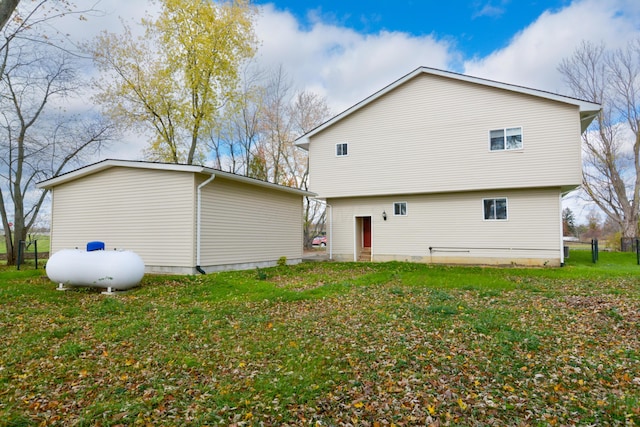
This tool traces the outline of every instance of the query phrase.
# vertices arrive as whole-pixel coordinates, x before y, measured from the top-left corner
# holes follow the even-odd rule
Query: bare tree
[[[266,160],[269,167],[269,180],[275,183],[286,185],[295,185],[291,180],[292,176],[286,173],[289,152],[288,148],[293,145],[294,136],[292,106],[293,84],[281,65],[279,68],[273,71],[269,77],[263,93],[260,125],[262,136],[261,142],[266,156]]]
[[[37,0],[23,3],[2,1],[0,7],[1,34],[0,39],[0,134],[0,214],[7,250],[8,264],[15,263],[17,252],[16,242],[24,239],[37,221],[47,193],[35,189],[36,182],[60,174],[86,154],[90,154],[112,135],[112,127],[97,115],[85,110],[74,115],[67,112],[61,102],[79,91],[81,83],[76,74],[78,55],[72,52],[75,48],[55,24],[58,19],[70,15],[82,20],[99,12],[92,8],[76,9],[66,0]]]
[[[0,0],[0,30],[2,34],[0,38],[0,51],[4,52],[8,44],[15,39],[21,39],[30,41],[34,43],[52,46],[65,51],[69,51],[76,48],[70,45],[67,34],[57,29],[53,24],[55,20],[68,16],[74,16],[83,21],[89,16],[99,16],[105,13],[94,8],[95,4],[92,2],[88,8],[76,8],[69,0],[35,0],[28,2],[21,2],[17,0]],[[3,63],[0,63],[0,72],[2,72]]]
[[[16,242],[26,239],[28,232],[35,222],[45,199],[47,192],[36,192],[34,186],[39,181],[60,174],[67,166],[81,159],[81,155],[99,148],[100,144],[111,137],[111,126],[97,117],[90,119],[74,117],[54,105],[79,90],[79,81],[72,58],[43,45],[19,43],[15,40],[7,45],[6,64],[0,83],[0,173],[0,214],[3,226],[9,264],[15,263],[17,254]]]
[[[65,6],[64,11],[52,12],[46,9],[47,0],[41,0],[35,3],[31,8],[22,10],[16,10],[20,0],[0,0],[0,29],[2,32],[2,38],[0,42],[0,75],[4,74],[4,71],[7,65],[9,44],[15,39],[23,36],[27,37],[36,42],[52,44],[51,40],[46,37],[42,37],[42,33],[40,33],[40,27],[45,23],[52,19],[62,16],[64,12],[69,11]]]
[[[636,40],[628,44],[625,48],[611,51],[604,46],[585,42],[570,57],[563,60],[559,67],[574,96],[602,104],[603,108],[588,131],[583,134],[583,172],[582,187],[588,197],[610,218],[620,226],[623,238],[629,239],[637,236],[640,204],[640,41]]]
[[[261,114],[263,110],[263,101],[264,87],[260,85],[261,79],[265,76],[261,70],[253,68],[246,71],[243,80],[244,87],[240,99],[241,103],[237,109],[237,113],[231,121],[235,130],[234,135],[240,146],[239,149],[241,154],[240,161],[242,167],[247,172],[256,146],[260,139],[260,130]]]
[[[292,118],[294,125],[294,130],[297,137],[310,131],[328,119],[331,114],[325,99],[314,93],[304,91],[297,94],[292,110]],[[305,196],[304,207],[304,225],[303,230],[304,246],[308,248],[312,246],[312,240],[324,230],[326,219],[326,205],[318,200]],[[294,146],[288,163],[291,172],[296,174],[300,189],[309,190],[309,165],[308,152]]]
[[[586,231],[580,236],[584,239],[599,239],[602,234],[601,219],[599,214],[594,208],[588,213],[587,218]]]
[[[246,69],[240,95],[234,103],[228,103],[225,118],[226,125],[219,128],[211,137],[209,148],[211,149],[216,166],[253,177],[280,184],[298,187],[296,182],[291,181],[287,166],[289,152],[294,140],[292,102],[293,93],[292,84],[281,66],[277,69],[271,73],[253,68]]]
[[[238,96],[234,101],[226,104],[221,123],[210,136],[209,148],[211,152],[210,157],[213,157],[214,166],[220,169],[239,174],[250,175],[249,171],[252,158],[256,152],[256,147],[261,138],[260,129],[264,88],[261,83],[265,73],[254,67],[245,67]]]
[[[237,98],[238,103],[228,105],[226,125],[212,135],[209,145],[215,166],[236,173],[241,173],[251,177],[306,190],[309,189],[308,159],[307,152],[296,147],[294,143],[296,138],[314,128],[330,117],[330,112],[324,98],[310,92],[294,90],[293,83],[288,77],[283,67],[281,66],[270,72],[253,68],[245,69],[241,96]],[[324,227],[325,204],[314,199],[306,198],[304,205],[304,238],[305,246],[311,246],[311,241]]]
[[[309,190],[309,172],[308,153],[295,146],[294,142],[297,137],[311,130],[329,118],[330,112],[325,99],[314,93],[303,91],[295,92],[281,66],[272,76],[265,90],[264,113],[261,125],[265,139],[261,142],[267,151],[266,162],[272,180],[277,183],[296,187],[305,190]],[[325,205],[320,201],[307,197],[304,203],[304,243],[306,247],[310,247],[314,236],[318,235],[324,227],[325,219]]]

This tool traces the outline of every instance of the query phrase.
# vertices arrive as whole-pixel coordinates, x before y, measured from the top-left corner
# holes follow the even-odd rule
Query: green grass
[[[38,252],[41,253],[45,252],[49,252],[50,248],[50,235],[32,235],[32,239],[37,240],[37,244]],[[6,254],[6,243],[4,239],[4,236],[0,236],[0,254]],[[26,249],[28,253],[34,253],[34,247],[33,245]]]
[[[599,264],[592,264],[589,252],[573,251],[565,268],[535,269],[432,266],[401,263],[316,263],[188,277],[147,276],[139,288],[116,296],[106,296],[91,288],[60,292],[38,270],[0,270],[0,327],[3,343],[0,355],[0,425],[350,425],[636,425],[640,420],[640,277],[634,254],[601,253]]]

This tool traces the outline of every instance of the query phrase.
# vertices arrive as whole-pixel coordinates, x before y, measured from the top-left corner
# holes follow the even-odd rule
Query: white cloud
[[[571,55],[583,40],[589,40],[598,43],[603,42],[610,47],[619,47],[631,39],[640,37],[640,3],[635,0],[584,0],[574,2],[570,5],[556,12],[545,12],[536,21],[513,37],[508,46],[495,52],[484,58],[476,58],[466,61],[464,65],[464,73],[494,80],[562,93],[566,93],[561,76],[556,68],[562,59]]]
[[[93,1],[86,5],[83,4],[79,7],[90,7],[94,10],[84,15],[87,20],[80,20],[76,15],[69,15],[64,25],[64,31],[73,34],[76,39],[85,40],[89,40],[93,38],[103,31],[118,32],[122,29],[122,21],[131,26],[133,31],[134,35],[142,34],[141,27],[138,26],[142,18],[149,14],[154,14],[159,10],[156,4],[145,0],[128,0],[126,3],[121,0],[100,0],[95,3]]]
[[[350,29],[322,22],[316,19],[310,28],[302,29],[296,19],[290,13],[275,10],[272,5],[265,5],[262,10],[256,29],[258,37],[262,40],[257,60],[261,65],[272,68],[281,65],[299,88],[313,90],[326,97],[334,112],[338,112],[350,106],[418,67],[423,65],[446,69],[457,56],[447,40],[438,40],[431,36],[418,37],[399,32],[383,32],[372,35],[360,34]]]
[[[143,29],[139,24],[142,18],[150,14],[157,13],[158,8],[146,0],[129,0],[125,3],[121,0],[99,0],[85,4],[77,4],[80,9],[85,7],[93,10],[86,13],[82,13],[83,19],[76,13],[67,15],[63,18],[51,22],[51,26],[59,32],[66,35],[73,44],[79,47],[92,40],[104,31],[117,33],[123,30],[123,21],[131,28],[134,35],[143,35]],[[131,132],[124,132],[120,139],[111,142],[102,148],[91,161],[96,161],[107,158],[116,158],[138,160],[142,160],[142,151],[147,145],[148,138]],[[95,114],[96,108],[91,102],[92,90],[91,86],[86,86],[77,96],[55,101],[53,104],[72,114],[83,115],[90,115]],[[81,68],[82,78],[88,85],[89,79],[97,74],[89,57],[81,55],[75,59]]]
[[[487,3],[480,7],[479,7],[477,11],[473,13],[473,18],[486,17],[492,17],[494,18],[502,16],[506,11],[504,7],[500,6],[496,6],[491,3]]]

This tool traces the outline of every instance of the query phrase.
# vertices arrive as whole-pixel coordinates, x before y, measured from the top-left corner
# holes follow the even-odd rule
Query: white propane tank
[[[92,287],[121,290],[129,289],[138,285],[144,275],[144,262],[137,254],[131,251],[120,251],[116,250],[110,251],[102,250],[88,251],[77,249],[63,249],[53,254],[47,262],[46,267],[46,273],[50,280],[64,286]]]

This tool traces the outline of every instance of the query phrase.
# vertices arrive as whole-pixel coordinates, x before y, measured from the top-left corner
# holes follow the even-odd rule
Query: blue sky
[[[291,12],[299,21],[302,28],[309,28],[319,21],[331,22],[337,25],[353,29],[357,32],[371,34],[383,31],[396,32],[404,32],[414,35],[433,35],[438,38],[453,40],[456,47],[470,57],[488,55],[495,50],[507,46],[512,37],[530,24],[546,11],[554,12],[571,3],[566,0],[545,0],[529,1],[515,0],[473,1],[451,0],[445,1],[421,0],[371,0],[364,2],[329,0],[315,2],[288,0],[265,1],[259,0],[256,4],[273,3],[279,9]]]

